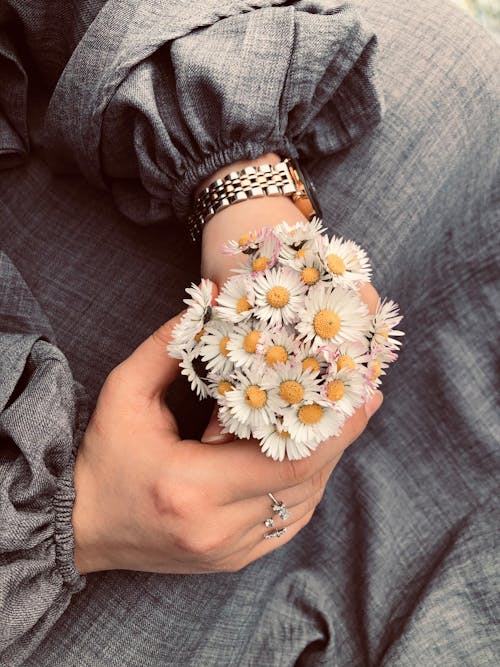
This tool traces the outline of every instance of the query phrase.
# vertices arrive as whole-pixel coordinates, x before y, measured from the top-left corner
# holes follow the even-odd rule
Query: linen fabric
[[[350,4],[319,2],[203,3],[101,2],[43,3],[11,1],[0,4],[0,250],[0,437],[0,665],[402,665],[431,664],[495,665],[498,652],[498,421],[495,410],[495,288],[498,275],[491,231],[499,215],[498,117],[500,57],[497,44],[485,31],[448,4],[363,0]],[[199,249],[184,235],[186,205],[196,181],[229,161],[280,148],[302,156],[313,176],[329,230],[363,244],[373,261],[375,287],[401,304],[405,335],[403,352],[383,384],[385,403],[359,441],[345,452],[309,525],[286,545],[237,573],[186,576],[111,571],[80,577],[72,561],[72,466],[88,417],[106,374],[154,329],[180,309],[184,287],[199,276]],[[200,435],[209,413],[179,381],[170,396],[185,436]],[[246,64],[253,54],[260,66],[250,71]],[[47,162],[67,173],[55,176]]]

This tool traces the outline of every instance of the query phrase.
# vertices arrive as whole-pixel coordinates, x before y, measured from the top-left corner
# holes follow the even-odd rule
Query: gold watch
[[[247,167],[239,171],[233,171],[211,183],[200,192],[195,201],[193,211],[188,219],[188,227],[193,242],[198,239],[204,226],[218,211],[245,200],[256,197],[285,195],[291,197],[294,202],[303,214],[310,220],[315,216],[323,217],[317,199],[316,190],[312,181],[296,159],[287,158],[274,165],[267,164]]]

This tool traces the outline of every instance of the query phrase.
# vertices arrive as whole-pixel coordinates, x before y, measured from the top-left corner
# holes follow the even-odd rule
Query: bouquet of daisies
[[[275,228],[266,228],[225,244],[222,252],[241,255],[243,263],[223,285],[213,305],[211,281],[202,280],[200,287],[193,285],[186,290],[190,297],[184,300],[188,308],[175,328],[168,350],[170,356],[181,360],[180,366],[199,398],[214,397],[219,405],[219,418],[224,430],[239,438],[259,438],[262,452],[276,460],[296,460],[307,456],[322,441],[339,433],[345,421],[378,387],[389,363],[396,359],[403,332],[396,328],[401,320],[397,305],[392,301],[379,301],[375,314],[371,315],[359,294],[360,286],[370,281],[371,270],[368,256],[355,242],[336,237],[328,238],[318,218],[292,225],[283,222]]]

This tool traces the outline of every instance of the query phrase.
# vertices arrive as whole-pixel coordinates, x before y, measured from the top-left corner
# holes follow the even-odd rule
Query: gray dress
[[[0,419],[0,665],[46,666],[176,665],[371,666],[497,665],[499,660],[498,435],[494,382],[496,349],[495,284],[498,274],[493,231],[499,217],[500,56],[498,46],[485,31],[446,2],[382,0],[217,1],[83,0],[71,2],[8,0],[0,2]],[[72,561],[72,463],[105,375],[154,329],[180,309],[184,287],[199,276],[199,248],[188,239],[185,222],[193,187],[218,167],[269,151],[300,156],[315,180],[328,228],[365,246],[373,260],[376,289],[401,303],[406,334],[400,358],[383,383],[385,403],[357,444],[346,451],[311,522],[292,541],[237,573],[187,576],[112,571],[80,577]],[[197,404],[181,381],[170,396],[185,436],[200,435],[211,407]]]

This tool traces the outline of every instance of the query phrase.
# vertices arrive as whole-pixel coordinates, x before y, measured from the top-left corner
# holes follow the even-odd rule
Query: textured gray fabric
[[[73,538],[71,519],[74,500],[73,473],[75,454],[87,421],[87,412],[81,400],[81,388],[75,386],[66,359],[58,348],[28,329],[50,330],[49,324],[42,319],[40,310],[25,284],[6,256],[0,252],[0,275],[3,281],[0,296],[0,439],[1,445],[0,468],[0,619],[0,652],[19,638],[20,632],[38,626],[37,634],[44,633],[68,605],[70,594],[81,590],[85,582],[73,564]]]
[[[283,0],[253,2],[209,0],[194,2],[109,1],[80,41],[58,83],[49,106],[46,141],[51,166],[66,171],[76,166],[95,185],[109,184],[120,210],[136,222],[147,223],[176,217],[183,221],[190,212],[192,194],[201,179],[244,154],[253,158],[270,149],[307,157],[329,154],[352,143],[380,119],[380,105],[374,84],[373,59],[375,36],[364,28],[351,5],[327,0],[299,1],[284,7]]]
[[[484,31],[452,8],[422,0],[404,4],[391,0],[355,2],[378,36],[377,78],[387,106],[383,122],[349,148],[309,162],[329,227],[363,244],[374,261],[376,288],[401,302],[407,334],[402,355],[384,384],[385,403],[359,442],[345,453],[310,524],[287,545],[234,575],[166,576],[119,572],[88,575],[86,588],[70,599],[72,575],[67,546],[58,562],[55,537],[64,526],[67,540],[70,517],[50,512],[56,481],[41,465],[23,482],[30,493],[39,488],[38,504],[24,507],[26,524],[43,527],[24,539],[33,547],[12,559],[12,530],[1,533],[0,590],[13,589],[12,566],[41,573],[27,584],[19,574],[18,585],[34,587],[17,604],[17,626],[0,624],[20,636],[0,656],[1,665],[309,665],[391,665],[496,665],[500,646],[498,631],[498,420],[495,410],[496,326],[494,292],[498,275],[492,229],[499,218],[498,117],[500,59],[497,46]],[[30,104],[32,154],[26,166],[3,171],[0,181],[0,243],[29,285],[29,292],[12,265],[2,257],[0,277],[0,340],[17,342],[0,362],[2,370],[17,362],[17,372],[0,375],[0,394],[12,396],[12,382],[22,374],[22,358],[29,362],[10,409],[30,404],[15,421],[16,431],[0,432],[0,462],[4,471],[40,460],[40,443],[57,458],[57,479],[70,473],[71,448],[79,442],[77,415],[85,422],[85,408],[56,341],[93,405],[105,374],[154,328],[178,310],[183,287],[198,276],[198,255],[173,224],[142,229],[127,222],[114,208],[110,194],[94,190],[79,178],[53,177],[40,157],[39,119],[46,106],[38,95]],[[35,48],[33,58],[49,83],[59,67],[52,64],[72,50],[65,44],[52,59]],[[186,433],[196,404],[183,400],[184,385],[177,386],[175,396]],[[58,399],[57,421],[30,418]],[[14,3],[24,26],[35,13],[35,3]],[[92,16],[91,3],[82,3],[75,24]],[[63,10],[54,32],[63,35],[70,21]],[[201,146],[222,147],[212,132]],[[35,29],[23,29],[33,51]],[[2,479],[2,492],[12,484],[12,476]],[[71,502],[71,489],[65,485],[63,498]],[[86,31],[76,27],[67,42]],[[199,90],[201,107],[210,91]],[[4,621],[11,599],[0,608]]]

